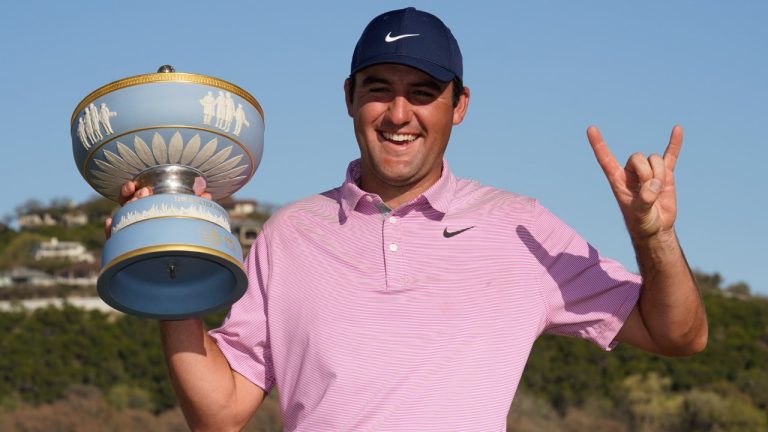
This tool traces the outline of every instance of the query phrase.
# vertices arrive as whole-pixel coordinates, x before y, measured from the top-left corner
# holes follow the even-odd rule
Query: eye
[[[426,89],[416,89],[411,92],[410,100],[411,98],[412,103],[421,104],[426,104],[430,103],[436,99],[437,99],[438,95],[436,92]]]

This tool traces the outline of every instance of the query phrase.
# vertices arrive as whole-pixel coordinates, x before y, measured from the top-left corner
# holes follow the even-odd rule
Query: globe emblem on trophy
[[[247,286],[241,246],[230,230],[228,214],[215,200],[231,195],[251,179],[262,158],[264,128],[263,111],[256,99],[238,86],[210,76],[175,72],[170,66],[164,66],[156,73],[133,76],[110,83],[92,92],[79,103],[71,118],[71,132],[74,157],[81,175],[100,194],[115,201],[119,201],[121,185],[133,180],[141,187],[151,187],[153,195],[125,204],[113,217],[110,237],[105,243],[97,289],[101,298],[113,308],[130,314],[159,319],[178,319],[197,316],[228,307],[243,295]],[[212,195],[214,201],[196,196],[195,192],[204,190]]]

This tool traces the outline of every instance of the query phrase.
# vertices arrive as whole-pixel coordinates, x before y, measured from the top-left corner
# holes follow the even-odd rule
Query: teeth
[[[406,142],[415,140],[417,137],[417,135],[411,134],[401,134],[382,132],[382,135],[388,140],[399,142]]]

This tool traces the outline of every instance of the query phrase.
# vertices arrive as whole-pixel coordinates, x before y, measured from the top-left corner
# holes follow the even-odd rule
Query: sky
[[[744,281],[756,292],[768,295],[765,214],[768,210],[765,170],[768,154],[768,3],[756,1],[717,2],[713,1],[540,1],[468,2],[464,1],[316,2],[86,1],[78,2],[28,1],[5,4],[0,20],[0,123],[3,133],[0,177],[4,191],[0,215],[12,215],[16,207],[32,198],[45,202],[64,196],[80,203],[96,194],[75,168],[69,129],[70,115],[82,98],[98,87],[121,78],[156,71],[161,64],[172,64],[177,71],[211,75],[239,85],[257,98],[265,112],[265,149],[260,168],[235,197],[282,205],[340,185],[348,162],[359,155],[344,101],[343,87],[356,41],[369,19],[387,10],[411,6],[437,14],[449,26],[459,42],[464,58],[464,81],[471,91],[469,111],[463,123],[453,130],[446,157],[454,174],[535,198],[578,231],[602,253],[637,271],[634,253],[613,195],[586,139],[586,127],[597,125],[622,166],[632,152],[663,153],[673,125],[682,124],[685,136],[676,171],[679,210],[676,229],[691,268],[722,274],[725,285]]]

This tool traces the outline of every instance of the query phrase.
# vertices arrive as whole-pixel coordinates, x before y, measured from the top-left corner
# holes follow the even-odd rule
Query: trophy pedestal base
[[[182,319],[200,316],[229,306],[241,297],[247,285],[247,280],[244,271],[230,261],[207,253],[163,250],[165,251],[138,255],[124,260],[106,269],[99,277],[97,285],[99,295],[107,304],[122,312],[143,317],[157,319]]]
[[[129,314],[158,319],[183,319],[202,315],[228,307],[243,295],[247,287],[247,278],[242,263],[242,250],[238,241],[229,231],[226,211],[214,202],[195,196],[176,194],[157,194],[128,203],[116,213],[113,219],[112,235],[105,244],[102,256],[103,268],[97,282],[98,294],[108,304],[118,310]]]

